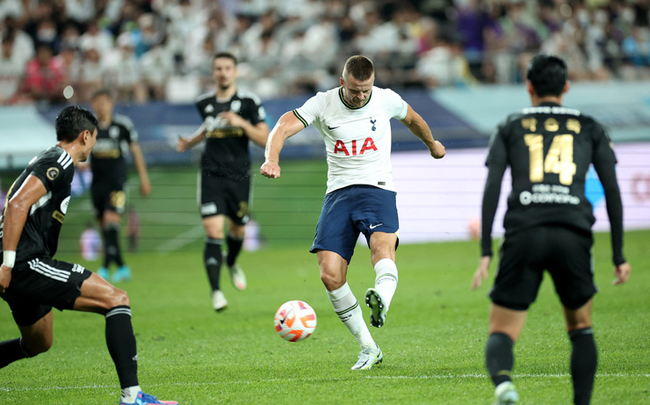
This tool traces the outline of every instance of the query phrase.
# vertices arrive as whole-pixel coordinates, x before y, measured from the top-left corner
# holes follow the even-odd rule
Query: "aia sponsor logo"
[[[377,151],[374,141],[370,136],[363,141],[359,148],[359,142],[357,140],[353,140],[347,143],[347,144],[340,140],[337,140],[334,149],[334,154],[342,153],[347,156],[351,156],[362,155],[368,151]]]

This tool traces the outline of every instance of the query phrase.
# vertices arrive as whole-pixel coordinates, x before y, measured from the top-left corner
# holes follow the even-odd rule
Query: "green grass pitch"
[[[146,392],[185,404],[270,404],[289,403],[326,404],[491,404],[493,389],[484,369],[483,351],[487,333],[488,291],[491,280],[477,292],[470,292],[470,282],[478,260],[478,242],[459,242],[400,246],[396,255],[401,280],[384,329],[370,329],[385,353],[384,364],[367,372],[349,371],[358,354],[359,346],[334,314],[321,283],[315,256],[308,253],[325,187],[324,163],[287,162],[283,166],[283,177],[275,182],[255,177],[253,213],[266,243],[260,251],[243,253],[239,260],[247,275],[249,286],[245,292],[235,291],[224,273],[223,288],[231,306],[219,315],[212,310],[207,279],[202,264],[202,230],[195,202],[196,171],[182,168],[151,169],[154,192],[148,200],[140,199],[133,184],[129,201],[138,209],[142,223],[142,241],[139,253],[125,253],[134,274],[134,281],[116,284],[129,292],[138,344],[140,384]],[[648,248],[650,231],[626,232],[626,254],[634,270],[627,285],[613,287],[609,234],[597,234],[594,249],[597,285],[601,288],[594,305],[594,324],[600,360],[593,399],[593,404],[650,404],[650,321],[646,315],[650,302],[647,287],[650,283]],[[104,342],[104,318],[95,314],[54,311],[54,345],[50,351],[35,358],[17,362],[0,371],[0,399],[7,404],[116,404],[119,396],[118,380]],[[516,349],[514,379],[524,404],[570,404],[571,390],[568,367],[570,345],[564,329],[560,306],[547,277]],[[314,307],[319,321],[314,335],[301,343],[288,343],[278,337],[273,328],[273,315],[281,303],[293,299],[304,300]],[[78,235],[92,215],[87,197],[72,202],[64,228],[58,258],[81,263],[94,270],[99,264],[82,261],[78,253]],[[367,248],[359,245],[348,272],[349,284],[359,300],[375,280]],[[0,302],[0,341],[19,336],[5,302]]]

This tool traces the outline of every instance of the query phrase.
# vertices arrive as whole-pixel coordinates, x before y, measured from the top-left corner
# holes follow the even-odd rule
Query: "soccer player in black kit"
[[[222,247],[224,237],[225,218],[229,217],[229,228],[226,240],[228,253],[225,259],[234,286],[239,290],[246,289],[246,277],[236,261],[243,245],[245,226],[249,219],[248,213],[250,186],[250,169],[249,140],[263,147],[268,139],[269,128],[265,121],[265,111],[256,95],[236,89],[237,63],[235,56],[227,52],[216,53],[213,62],[213,71],[212,75],[216,85],[216,91],[199,97],[196,106],[204,122],[190,138],[178,138],[177,151],[183,152],[204,140],[207,142],[202,156],[198,188],[200,211],[206,235],[204,254],[204,262],[212,290],[213,307],[217,312],[227,308],[227,301],[220,287],[220,270],[223,262]]]
[[[611,229],[615,285],[625,283],[632,271],[623,254],[623,218],[621,198],[615,172],[616,159],[611,142],[603,127],[592,118],[577,110],[561,106],[563,96],[569,89],[566,64],[561,58],[547,54],[539,54],[532,59],[527,69],[527,87],[533,106],[511,115],[500,125],[491,140],[486,163],[488,170],[482,205],[482,255],[471,286],[476,289],[487,276],[492,252],[491,232],[499,197],[502,179],[506,166],[511,166],[512,188],[504,221],[505,235],[501,246],[498,270],[490,296],[491,300],[489,330],[485,353],[487,369],[496,387],[495,394],[498,404],[516,403],[519,397],[510,375],[514,364],[513,347],[523,328],[529,306],[534,302],[545,270],[549,272],[563,307],[567,329],[572,348],[570,364],[575,404],[586,404],[590,401],[597,364],[597,353],[592,328],[591,313],[592,299],[597,290],[594,284],[591,261],[593,210],[585,195],[585,181],[589,166],[593,164],[604,188]]]
[[[104,261],[97,274],[108,280],[110,264],[115,263],[118,268],[111,278],[112,282],[127,281],[131,279],[131,270],[125,263],[122,256],[119,241],[119,231],[121,220],[125,210],[126,197],[124,187],[127,180],[127,169],[124,154],[127,144],[139,176],[140,182],[140,193],[144,198],[150,194],[151,188],[144,158],[138,143],[138,134],[131,120],[126,116],[114,113],[114,104],[110,91],[106,89],[101,89],[92,94],[91,105],[99,120],[97,143],[92,152],[90,162],[93,175],[91,190],[92,199],[97,219],[103,234],[104,248]]]
[[[108,349],[115,364],[122,391],[120,404],[177,404],[177,402],[163,402],[150,395],[142,393],[138,383],[136,343],[131,321],[131,310],[127,293],[114,287],[101,277],[79,265],[53,259],[57,249],[59,234],[67,212],[75,166],[87,159],[97,139],[97,119],[86,109],[72,105],[62,110],[56,119],[57,144],[36,156],[12,185],[8,193],[6,206],[0,221],[0,240],[2,263],[0,270],[0,296],[8,303],[21,337],[0,342],[0,369],[19,359],[35,356],[48,350],[53,343],[53,317],[52,308],[91,312],[104,315],[106,320],[105,332]]]

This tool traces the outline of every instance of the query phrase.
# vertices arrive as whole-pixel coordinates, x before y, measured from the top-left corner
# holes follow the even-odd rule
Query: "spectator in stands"
[[[144,103],[147,99],[144,84],[141,82],[142,74],[134,49],[134,42],[133,38],[129,32],[123,32],[118,38],[117,43],[118,47],[108,55],[106,57],[106,72],[109,78],[108,83],[116,89],[118,94],[116,101],[121,103],[130,102]]]
[[[95,0],[64,0],[65,8],[67,16],[74,21],[80,25],[84,25],[93,20],[95,16]]]
[[[35,52],[33,40],[22,28],[17,19],[10,15],[8,15],[3,22],[0,33],[2,38],[9,37],[14,37],[14,46],[13,50],[15,57],[22,61],[23,64],[25,64],[34,57]]]
[[[422,78],[426,86],[430,88],[457,86],[464,86],[477,83],[477,82],[470,72],[468,62],[464,55],[460,40],[451,38],[446,35],[442,35],[439,39],[437,45],[422,56],[418,62],[416,68],[417,72]]]
[[[13,36],[7,36],[2,39],[2,43],[0,53],[0,105],[12,104],[17,101],[17,95],[24,77],[26,68],[24,61],[21,60],[15,50],[15,42]]]
[[[142,75],[145,97],[160,100],[165,100],[165,87],[168,80],[174,72],[174,59],[172,54],[165,45],[165,42],[160,42],[142,56],[139,62],[140,68]]]
[[[34,39],[36,43],[43,44],[47,44],[52,50],[56,50],[58,45],[58,38],[57,27],[52,19],[45,18],[38,23],[36,33]]]
[[[101,57],[97,49],[93,48],[88,48],[83,52],[80,64],[79,84],[79,88],[76,92],[79,96],[79,101],[85,102],[89,102],[93,93],[103,87],[103,80],[106,70],[104,66],[101,62]]]
[[[23,5],[21,0],[3,0],[0,4],[0,20],[4,19],[7,16],[11,16],[15,18],[20,18],[23,14],[24,10]]]
[[[60,64],[53,56],[53,50],[48,44],[38,44],[36,52],[36,56],[27,65],[25,78],[22,91],[31,101],[56,103],[64,101],[63,94],[64,74]]]
[[[628,76],[631,80],[648,79],[650,76],[648,68],[650,67],[650,31],[647,27],[635,26],[630,35],[625,38],[622,43],[622,49],[625,56],[631,66],[628,69]]]
[[[141,58],[143,54],[147,52],[157,45],[162,41],[164,33],[162,27],[158,25],[163,22],[159,22],[154,14],[150,13],[144,13],[137,18],[137,29],[130,31],[133,37],[136,57]]]
[[[214,56],[217,52],[214,40],[211,36],[207,36],[204,40],[202,48],[191,54],[189,59],[186,62],[188,72],[198,77],[199,85],[201,89],[201,94],[210,91],[214,85],[214,80],[212,77],[212,64]]]
[[[96,50],[100,55],[104,55],[113,50],[113,44],[114,40],[112,35],[106,30],[101,30],[97,18],[89,23],[87,30],[81,35],[79,45],[82,51],[85,51],[92,48]]]
[[[82,63],[76,49],[66,44],[62,46],[59,54],[54,58],[56,62],[61,68],[63,75],[63,86],[70,86],[74,89],[74,93],[67,101],[71,103],[76,103],[79,99],[78,89],[81,75]]]
[[[59,52],[65,47],[76,49],[80,47],[80,33],[79,29],[76,25],[72,23],[65,24],[65,26],[59,40],[57,42],[57,51]]]

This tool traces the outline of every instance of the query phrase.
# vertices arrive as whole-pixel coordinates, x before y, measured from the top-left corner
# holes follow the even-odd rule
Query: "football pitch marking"
[[[146,384],[147,387],[170,386],[212,386],[228,384],[274,383],[292,380],[296,382],[310,381],[321,382],[352,381],[357,379],[353,377],[349,378],[339,377],[335,378],[281,378],[246,380],[203,382],[190,382],[152,383]],[[458,379],[488,379],[487,374],[470,374],[454,375],[447,374],[443,375],[431,375],[409,376],[405,375],[387,376],[363,376],[358,379],[374,380],[435,380]],[[0,387],[0,392],[54,391],[59,390],[105,389],[111,389],[117,386],[113,384],[107,385],[92,384],[94,385],[71,386],[31,387],[10,388],[4,387]],[[650,374],[606,373],[596,375],[596,379],[609,378],[650,378]],[[514,379],[523,378],[571,378],[570,374],[566,373],[558,374],[517,374],[513,376]]]
[[[159,246],[157,250],[161,253],[166,254],[179,249],[193,242],[206,234],[202,226],[195,226],[189,230],[167,241]]]

